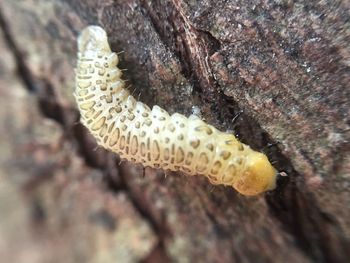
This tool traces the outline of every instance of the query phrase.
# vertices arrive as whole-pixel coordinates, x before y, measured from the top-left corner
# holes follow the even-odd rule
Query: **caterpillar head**
[[[104,52],[111,52],[106,33],[101,27],[97,26],[88,26],[83,30],[79,36],[78,41],[78,48],[80,53],[93,52],[99,51]]]
[[[253,152],[247,156],[246,168],[243,173],[234,183],[233,187],[239,192],[244,195],[248,195],[250,196],[259,194],[266,191],[274,189],[276,186],[276,181],[277,173],[275,169],[264,154],[257,152]]]

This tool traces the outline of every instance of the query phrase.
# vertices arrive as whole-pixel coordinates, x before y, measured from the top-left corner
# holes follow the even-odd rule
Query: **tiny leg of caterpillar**
[[[164,178],[166,179],[167,178],[170,173],[170,176],[172,172],[169,170],[165,170],[164,173]]]
[[[234,130],[228,129],[224,132],[228,133],[233,134],[236,132]],[[237,137],[237,136],[236,135],[236,137]]]
[[[197,106],[192,106],[191,111],[192,109],[192,115],[196,116],[201,119],[202,119],[202,114],[200,108]]]
[[[276,146],[282,143],[278,142],[275,142],[273,143],[269,143],[263,148],[270,148],[274,146]]]
[[[284,177],[288,176],[288,174],[286,172],[282,171],[278,172],[278,175]]]
[[[273,143],[268,143],[263,147],[261,151],[265,153],[266,153],[266,150],[279,145],[280,144],[282,143],[278,142],[275,142]]]
[[[241,116],[242,113],[243,115],[243,110],[240,110],[239,112],[235,114],[235,115],[232,119],[232,123],[235,124],[240,116]]]
[[[134,93],[136,89],[131,87],[133,86],[131,84],[127,86],[127,89],[132,91],[131,92],[130,94],[133,96],[134,96]]]
[[[213,193],[215,189],[215,185],[214,187],[213,185],[209,191],[211,193]]]

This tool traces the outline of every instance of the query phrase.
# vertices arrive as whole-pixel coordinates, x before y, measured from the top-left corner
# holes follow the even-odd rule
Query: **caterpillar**
[[[239,193],[249,196],[255,195],[275,188],[277,172],[264,154],[253,150],[248,146],[238,141],[233,134],[221,132],[194,115],[187,117],[178,113],[170,115],[158,105],[151,108],[134,98],[125,87],[125,83],[121,78],[122,72],[117,66],[119,60],[117,54],[111,51],[106,33],[100,26],[87,26],[78,37],[78,56],[76,70],[76,85],[74,93],[81,117],[81,121],[96,139],[98,144],[111,151],[118,153],[121,158],[155,168],[174,171],[181,171],[189,175],[205,175],[213,185],[221,184],[234,187]]]

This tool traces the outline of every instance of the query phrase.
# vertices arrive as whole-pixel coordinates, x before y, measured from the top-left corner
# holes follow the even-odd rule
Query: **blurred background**
[[[350,254],[350,7],[350,1],[258,1],[108,0],[94,1],[72,0],[1,0],[0,5],[0,256],[2,262],[273,262],[348,262]],[[267,154],[277,169],[288,176],[280,179],[277,189],[265,195],[249,198],[240,195],[228,187],[210,185],[204,177],[187,177],[183,174],[159,171],[119,160],[118,156],[97,147],[94,140],[79,122],[79,116],[73,97],[77,34],[89,24],[101,25],[108,32],[113,51],[122,51],[120,67],[125,69],[124,78],[129,80],[132,92],[148,105],[159,105],[171,112],[178,112],[189,115],[194,107],[200,111],[204,119],[222,130],[232,130],[242,141]]]

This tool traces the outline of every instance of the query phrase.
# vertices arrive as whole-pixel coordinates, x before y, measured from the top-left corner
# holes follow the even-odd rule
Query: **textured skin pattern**
[[[264,154],[254,151],[248,146],[239,142],[234,135],[221,132],[192,114],[189,118],[177,113],[170,115],[160,107],[155,106],[151,109],[146,105],[134,99],[125,88],[124,82],[121,78],[121,71],[117,68],[118,56],[110,50],[105,31],[101,28],[96,26],[90,26],[81,32],[78,42],[79,52],[76,73],[76,85],[75,96],[81,115],[81,121],[90,131],[101,146],[119,154],[121,158],[152,167],[184,172],[189,175],[201,174],[207,176],[211,183],[228,185],[233,187],[244,195],[255,195],[275,187],[276,172]]]

